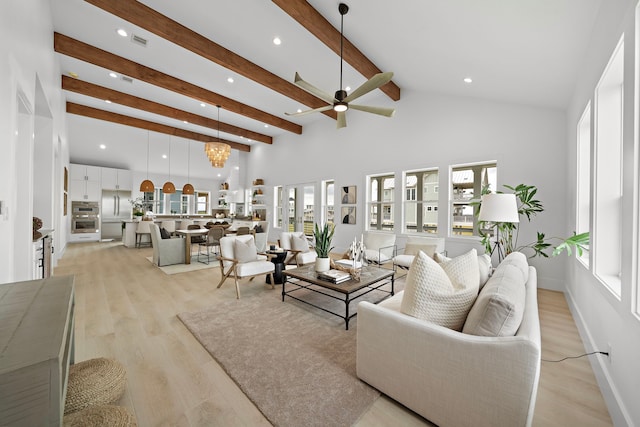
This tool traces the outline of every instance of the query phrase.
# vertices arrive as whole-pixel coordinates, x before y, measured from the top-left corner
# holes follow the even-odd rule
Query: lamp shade
[[[505,194],[492,193],[483,195],[478,219],[481,221],[492,222],[496,222],[519,223],[519,216],[515,194]]]
[[[171,194],[176,192],[175,186],[171,181],[167,181],[164,185],[162,189],[163,193],[167,194]]]
[[[142,181],[140,185],[140,189],[139,191],[144,193],[153,192],[154,192],[154,186],[153,182],[147,179],[143,181]]]
[[[182,194],[185,195],[192,195],[195,193],[193,185],[192,185],[189,183],[188,183],[183,186]]]

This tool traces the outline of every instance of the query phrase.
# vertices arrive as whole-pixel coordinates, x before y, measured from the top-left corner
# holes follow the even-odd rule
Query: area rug
[[[281,300],[281,291],[266,291],[257,295],[224,302],[212,308],[194,313],[182,313],[177,316],[274,426],[349,426],[355,423],[379,396],[379,392],[356,377],[356,336],[357,316],[350,321],[350,330],[346,332],[343,319],[291,299]],[[337,307],[327,297],[320,296],[334,311]],[[366,298],[379,299],[382,294],[372,291]],[[356,309],[356,303],[350,309]]]
[[[198,262],[193,256],[190,264],[178,264],[159,267],[155,266],[152,257],[147,257],[145,258],[153,264],[153,265],[163,271],[165,274],[170,275],[189,272],[206,269],[219,267],[219,262],[217,261],[206,264]]]

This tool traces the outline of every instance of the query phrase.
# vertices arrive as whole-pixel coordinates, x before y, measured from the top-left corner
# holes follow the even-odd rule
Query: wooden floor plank
[[[96,357],[116,357],[127,369],[127,391],[119,403],[133,411],[141,426],[270,426],[259,411],[177,318],[178,313],[198,311],[235,298],[235,289],[231,279],[216,290],[220,274],[218,268],[209,269],[168,276],[152,265],[146,258],[151,256],[151,249],[127,249],[118,242],[69,244],[55,271],[55,275],[74,274],[76,287],[76,362]],[[610,419],[587,358],[557,363],[543,362],[533,426],[612,426]],[[555,359],[584,352],[584,348],[563,294],[540,289],[539,296],[543,358]],[[357,423],[357,427],[411,426],[430,426],[427,421],[386,396],[381,396]],[[243,282],[241,292],[247,296],[272,290],[257,280],[250,283]]]

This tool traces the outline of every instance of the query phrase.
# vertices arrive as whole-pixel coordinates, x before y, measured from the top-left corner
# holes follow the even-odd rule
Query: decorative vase
[[[322,272],[329,271],[330,269],[330,258],[323,258],[317,257],[315,263],[315,271],[318,272]]]

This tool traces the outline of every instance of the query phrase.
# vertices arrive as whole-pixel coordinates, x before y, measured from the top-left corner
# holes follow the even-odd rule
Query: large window
[[[425,170],[405,172],[404,186],[404,211],[403,232],[408,233],[418,232],[437,233],[438,219],[438,189],[439,187],[438,178],[439,177],[437,168],[432,170]]]
[[[589,102],[577,126],[577,172],[576,193],[577,197],[576,204],[576,232],[578,234],[590,231],[590,224],[591,214],[590,212],[591,194],[591,105]],[[579,259],[588,266],[589,264],[589,251],[583,251],[583,255]]]
[[[209,214],[209,206],[210,192],[196,192],[196,212],[199,214]],[[183,197],[188,197],[187,195]]]
[[[380,176],[372,176],[368,177],[368,225],[370,230],[394,230],[394,205],[395,177],[392,175],[382,175]]]
[[[467,236],[478,235],[476,218],[474,214],[474,206],[472,202],[479,201],[483,192],[495,192],[497,188],[497,166],[495,162],[478,164],[453,166],[451,171],[451,235],[460,236]]]
[[[335,224],[334,218],[335,218],[334,200],[335,190],[335,184],[333,180],[323,181],[322,200],[323,210],[322,208],[323,216],[322,221],[325,223]]]
[[[600,281],[620,298],[621,292],[621,273],[622,207],[622,167],[623,117],[623,86],[624,44],[621,40],[603,74],[595,91],[595,144],[594,167],[595,171],[594,190],[594,231],[592,244],[594,272]]]

